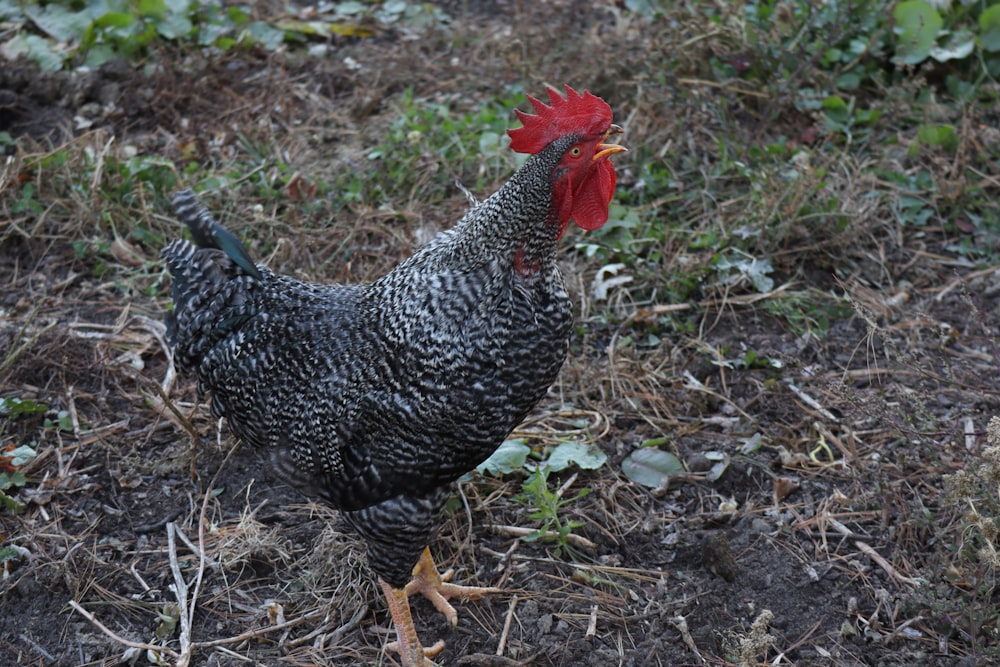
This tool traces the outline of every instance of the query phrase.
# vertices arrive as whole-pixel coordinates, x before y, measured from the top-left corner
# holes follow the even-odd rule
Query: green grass
[[[393,27],[425,29],[442,25],[448,19],[442,11],[428,4],[393,0],[373,3],[347,2],[330,3],[323,12],[301,20],[290,18],[286,12],[264,17],[251,3],[243,5],[211,0],[102,0],[84,3],[72,0],[54,0],[44,4],[24,3],[0,0],[0,18],[9,21],[13,29],[6,42],[7,51],[30,58],[48,71],[77,66],[98,67],[116,58],[141,61],[153,56],[157,50],[169,45],[204,48],[220,53],[241,49],[260,48],[275,52],[287,44],[302,46],[334,35],[357,38],[373,37],[379,30]]]
[[[481,192],[495,186],[523,160],[507,149],[505,130],[517,125],[510,110],[523,101],[523,95],[506,94],[494,99],[480,100],[474,106],[430,99],[415,98],[412,89],[407,89],[395,104],[393,121],[381,142],[367,153],[367,169],[347,175],[337,185],[343,201],[375,205],[390,201],[418,202],[431,206],[452,195],[456,182],[474,192]]]

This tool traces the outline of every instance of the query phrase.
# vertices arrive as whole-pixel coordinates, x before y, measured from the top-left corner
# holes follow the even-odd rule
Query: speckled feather
[[[267,452],[280,475],[309,495],[318,496],[343,511],[345,519],[366,539],[372,569],[395,588],[405,585],[422,550],[433,537],[451,482],[486,459],[547,391],[566,358],[572,311],[553,252],[560,225],[552,223],[552,172],[576,136],[560,138],[525,163],[502,188],[380,280],[361,285],[318,285],[275,274],[262,264],[249,268],[212,218],[186,190],[174,197],[177,214],[190,228],[198,245],[176,239],[163,252],[173,279],[174,311],[168,315],[168,332],[179,368],[197,375],[200,390],[211,393],[213,414],[226,417],[236,435]]]

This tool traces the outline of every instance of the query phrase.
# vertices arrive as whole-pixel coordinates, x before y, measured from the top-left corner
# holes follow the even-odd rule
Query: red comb
[[[603,134],[609,129],[613,116],[611,108],[604,100],[585,90],[582,95],[566,84],[566,98],[562,97],[554,88],[546,86],[551,106],[531,96],[527,96],[537,115],[514,110],[523,127],[506,131],[511,140],[510,146],[516,152],[534,154],[539,152],[555,139],[568,134],[576,134],[589,137]]]

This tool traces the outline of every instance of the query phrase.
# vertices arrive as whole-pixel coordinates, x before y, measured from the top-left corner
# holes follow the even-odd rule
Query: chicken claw
[[[379,578],[380,585],[385,595],[397,634],[397,641],[387,644],[386,649],[397,651],[400,655],[403,667],[436,667],[434,663],[429,659],[437,655],[445,647],[442,639],[427,649],[423,647],[416,633],[405,589],[394,588],[383,580]]]
[[[454,573],[452,569],[440,575],[428,548],[426,547],[413,571],[413,579],[402,589],[394,588],[383,580],[379,581],[388,603],[397,635],[397,641],[389,643],[385,648],[399,652],[403,667],[434,667],[435,663],[429,659],[439,654],[444,649],[444,641],[440,640],[430,647],[424,649],[416,634],[408,599],[413,593],[419,593],[429,600],[439,612],[443,614],[454,627],[458,624],[457,612],[448,599],[475,600],[487,594],[502,592],[500,588],[464,586],[448,583]]]
[[[481,599],[484,595],[500,593],[502,589],[491,587],[464,586],[448,583],[454,574],[454,570],[449,570],[443,573],[439,573],[431,555],[429,548],[425,548],[417,564],[413,570],[413,578],[404,589],[407,596],[411,596],[415,593],[420,593],[433,604],[436,609],[445,616],[452,626],[457,626],[458,621],[457,612],[448,600],[456,598],[464,601]]]

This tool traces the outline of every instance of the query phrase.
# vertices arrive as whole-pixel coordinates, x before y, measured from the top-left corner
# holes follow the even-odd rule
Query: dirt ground
[[[442,665],[511,666],[766,664],[823,665],[976,665],[996,657],[999,625],[991,570],[972,555],[981,545],[964,503],[946,492],[944,475],[979,470],[989,419],[998,414],[995,332],[1000,324],[1000,273],[955,258],[950,233],[933,226],[893,231],[876,220],[857,225],[850,240],[790,238],[777,290],[835,307],[822,335],[792,327],[753,295],[705,291],[686,310],[656,299],[597,304],[588,296],[596,267],[577,252],[564,258],[581,325],[559,382],[518,433],[538,448],[572,438],[594,442],[610,457],[607,466],[557,480],[594,491],[565,508],[583,541],[573,557],[557,556],[550,542],[518,540],[515,529],[536,527],[517,497],[523,476],[475,477],[461,485],[432,550],[459,582],[503,587],[505,593],[458,605],[459,625],[453,629],[423,600],[414,601],[418,631],[427,645],[443,637]],[[0,511],[0,540],[8,550],[0,583],[0,665],[145,665],[158,659],[144,645],[178,646],[181,633],[197,645],[191,665],[393,665],[391,622],[353,536],[338,531],[337,515],[277,482],[260,455],[234,442],[224,424],[215,424],[189,378],[173,376],[162,338],[167,289],[155,244],[113,244],[115,221],[81,218],[70,232],[59,211],[88,210],[88,191],[76,192],[77,210],[45,198],[45,168],[4,171],[0,290],[0,397],[44,402],[47,412],[2,418],[3,448],[31,442],[39,453],[23,470],[29,483],[10,492],[24,509]],[[418,96],[469,96],[516,79],[539,93],[543,82],[577,81],[607,98],[631,99],[653,79],[640,73],[646,36],[600,12],[567,14],[563,3],[519,9],[515,30],[474,4],[452,7],[449,29],[416,39],[398,30],[367,39],[332,41],[323,60],[253,52],[188,60],[164,51],[154,69],[114,63],[92,73],[43,75],[24,63],[0,71],[0,122],[16,135],[122,146],[179,163],[190,150],[209,163],[238,145],[235,128],[253,129],[304,164],[354,160],[393,122],[392,99],[410,86]],[[327,264],[297,242],[269,247],[273,267],[319,279],[362,279],[381,273],[412,249],[417,229],[444,227],[465,200],[457,189],[450,204],[395,226],[382,226],[376,209],[364,213],[365,241],[350,266]],[[634,484],[620,471],[623,458],[652,437],[679,456],[690,472],[657,490]],[[152,229],[179,233],[167,209],[148,205]],[[626,145],[670,128],[664,120],[625,134]],[[42,209],[17,208],[27,185],[37,186]],[[804,119],[788,115],[772,131],[799,134]],[[190,600],[197,605],[192,628],[174,623]],[[234,200],[219,217],[249,216],[251,207]],[[677,262],[681,241],[667,240],[661,262]],[[111,246],[103,259],[79,250],[102,240]],[[635,165],[624,162],[620,188],[635,185]],[[677,102],[679,116],[700,114],[695,99]],[[590,34],[591,53],[566,36]],[[352,236],[330,228],[324,243]]]

